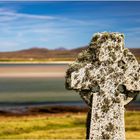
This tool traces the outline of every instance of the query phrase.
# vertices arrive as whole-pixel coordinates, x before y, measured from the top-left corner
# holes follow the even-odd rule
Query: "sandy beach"
[[[27,77],[64,77],[65,75],[66,70],[68,66],[68,64],[58,63],[51,63],[35,64],[36,63],[32,64],[28,64],[20,63],[19,64],[13,63],[15,64],[1,64],[0,67],[0,77],[10,78],[15,77],[15,78],[22,77],[22,78]]]

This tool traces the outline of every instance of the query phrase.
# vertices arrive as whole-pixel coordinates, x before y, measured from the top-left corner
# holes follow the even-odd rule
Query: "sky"
[[[44,2],[34,1],[26,2],[28,1],[17,2],[19,1],[11,2],[1,1],[0,4],[0,51],[12,51],[31,48],[36,47],[52,49],[63,47],[69,49],[80,47],[88,45],[94,33],[107,31],[112,32],[121,32],[125,34],[125,46],[129,48],[140,48],[140,1],[130,2],[127,1],[125,2],[118,1],[114,2],[98,2],[94,1],[82,2],[66,2],[62,1],[60,2],[54,1]]]

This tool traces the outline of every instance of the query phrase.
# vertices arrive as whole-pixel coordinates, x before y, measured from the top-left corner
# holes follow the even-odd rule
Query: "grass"
[[[67,113],[63,114],[54,114],[46,115],[26,116],[0,116],[1,123],[0,124],[0,139],[50,139],[85,139],[85,126],[86,114],[84,113],[76,113],[74,114],[70,113]],[[140,139],[140,112],[126,112],[126,119],[125,117],[126,123],[126,135],[127,139]]]

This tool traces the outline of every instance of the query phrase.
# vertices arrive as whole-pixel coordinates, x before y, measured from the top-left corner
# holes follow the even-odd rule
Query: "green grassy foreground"
[[[85,126],[86,114],[84,113],[76,113],[74,114],[70,113],[67,113],[63,114],[51,114],[31,116],[0,116],[1,123],[0,124],[0,139],[49,139],[84,139],[85,137]],[[126,112],[126,135],[127,139],[140,139],[140,112]]]

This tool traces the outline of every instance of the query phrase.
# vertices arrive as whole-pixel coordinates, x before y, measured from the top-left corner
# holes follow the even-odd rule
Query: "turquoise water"
[[[52,75],[58,72],[63,73],[65,76],[65,71],[67,68],[67,64],[0,64],[0,70],[1,76],[3,72],[5,75],[11,73],[9,74],[21,73],[18,77],[14,76],[9,77],[11,76],[0,77],[0,105],[8,105],[23,105],[44,104],[50,104],[48,103],[54,104],[58,103],[65,104],[71,103],[72,104],[79,103],[83,103],[79,95],[79,94],[74,91],[69,91],[65,89],[65,79],[63,75],[55,77]],[[41,77],[31,76],[34,72],[38,73],[50,72],[54,72],[48,77]],[[25,77],[21,75],[25,73],[29,75]]]
[[[79,97],[78,93],[71,91],[66,90],[64,86],[64,78],[1,78],[0,81],[0,102],[42,102],[47,102],[66,101],[79,101],[80,98]]]
[[[74,91],[69,91],[65,89],[65,78],[61,76],[55,77],[53,75],[49,77],[38,77],[32,76],[30,77],[31,74],[35,72],[44,73],[44,68],[48,73],[53,71],[54,75],[56,70],[56,72],[61,72],[65,74],[65,70],[67,66],[66,64],[1,64],[0,66],[0,70],[4,69],[4,71],[3,71],[5,75],[10,73],[21,73],[21,76],[15,77],[14,76],[10,77],[6,76],[7,77],[0,77],[0,105],[21,105],[44,104],[53,103],[51,104],[58,103],[70,103],[81,102],[81,99],[79,95]],[[22,76],[22,73],[29,73],[29,77],[26,76],[27,77]]]

